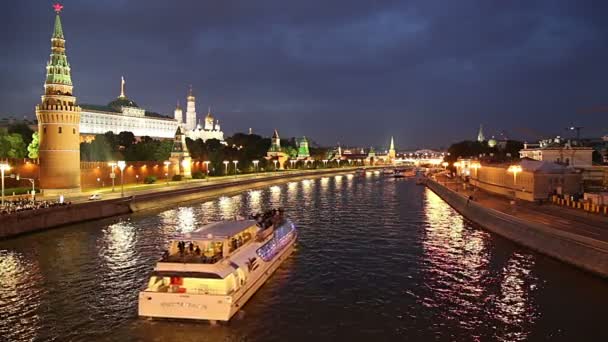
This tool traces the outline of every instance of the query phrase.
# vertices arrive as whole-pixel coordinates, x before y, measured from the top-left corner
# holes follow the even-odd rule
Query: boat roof
[[[256,220],[237,220],[235,221],[221,221],[208,224],[192,232],[179,235],[172,239],[176,239],[207,240],[221,238],[227,238],[235,235],[249,227],[256,225]]]

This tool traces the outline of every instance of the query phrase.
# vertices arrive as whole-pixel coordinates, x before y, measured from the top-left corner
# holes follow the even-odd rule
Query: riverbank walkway
[[[483,207],[490,208],[527,221],[541,224],[551,228],[586,237],[592,239],[608,243],[608,218],[603,216],[562,207],[547,202],[542,204],[524,201],[519,199],[513,203],[513,199],[503,196],[491,193],[475,187],[467,183],[456,177],[450,178],[443,174],[437,174],[435,177],[438,183],[467,197],[472,196],[472,200]]]
[[[313,175],[317,173],[328,172],[352,172],[361,167],[346,167],[342,168],[313,169],[307,170],[288,170],[235,175],[211,177],[204,179],[190,179],[179,181],[175,181],[157,180],[157,182],[152,184],[124,184],[124,197],[137,196],[180,190],[211,186],[222,184],[231,185],[236,182],[252,180],[261,180],[278,177]],[[108,186],[97,188],[86,189],[80,193],[76,194],[68,194],[64,195],[64,201],[74,204],[78,203],[89,202],[89,197],[94,194],[101,194],[101,200],[117,199],[122,197],[120,180],[119,176],[114,187]],[[58,200],[58,196],[43,196],[37,193],[35,201],[45,201]],[[5,196],[6,200],[11,200],[17,198],[27,198],[29,195],[20,195],[18,196]]]

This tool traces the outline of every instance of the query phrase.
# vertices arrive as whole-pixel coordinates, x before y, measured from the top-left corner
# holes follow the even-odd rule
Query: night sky
[[[343,144],[365,146],[384,146],[393,134],[398,148],[445,147],[456,140],[475,139],[479,124],[483,122],[487,137],[505,131],[511,138],[530,139],[537,135],[570,135],[563,128],[572,125],[584,126],[582,136],[599,136],[608,132],[608,4],[604,1],[464,1],[386,1],[336,0],[276,1],[182,0],[65,0],[62,20],[78,103],[106,104],[119,95],[120,75],[126,78],[127,96],[149,110],[171,115],[178,99],[184,104],[189,83],[194,87],[199,118],[203,118],[209,105],[228,135],[251,127],[257,134],[270,135],[276,127],[284,137],[306,135],[322,145]],[[0,116],[34,116],[34,106],[40,101],[54,18],[50,0],[4,1],[0,34],[3,44],[0,59]],[[587,112],[580,109],[604,107],[606,112]]]

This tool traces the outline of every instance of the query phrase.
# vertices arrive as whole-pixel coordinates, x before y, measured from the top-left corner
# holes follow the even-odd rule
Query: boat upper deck
[[[223,240],[228,239],[253,226],[257,225],[256,220],[238,220],[234,221],[221,221],[208,224],[192,232],[178,235],[172,237],[171,240],[193,240],[200,241]]]

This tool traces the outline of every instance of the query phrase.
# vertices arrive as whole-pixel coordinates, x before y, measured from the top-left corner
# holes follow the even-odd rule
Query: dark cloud
[[[128,95],[144,107],[169,114],[178,98],[183,102],[188,84],[195,85],[200,115],[210,105],[229,133],[253,128],[257,132],[270,135],[273,127],[279,128],[284,136],[307,135],[324,144],[342,143],[364,145],[385,145],[392,134],[400,147],[445,146],[454,140],[473,137],[480,122],[491,135],[503,131],[528,139],[531,130],[548,134],[565,134],[563,127],[575,123],[586,127],[583,133],[597,135],[608,132],[607,113],[579,115],[577,109],[606,104],[604,86],[608,74],[604,66],[608,56],[606,4],[600,1],[340,1],[209,1],[191,0],[169,1],[118,1],[66,0],[63,21],[78,101],[103,104],[118,95],[120,75],[127,77]],[[49,1],[21,0],[6,8],[0,34],[5,51],[0,58],[1,114],[31,115],[41,93],[53,19]]]

